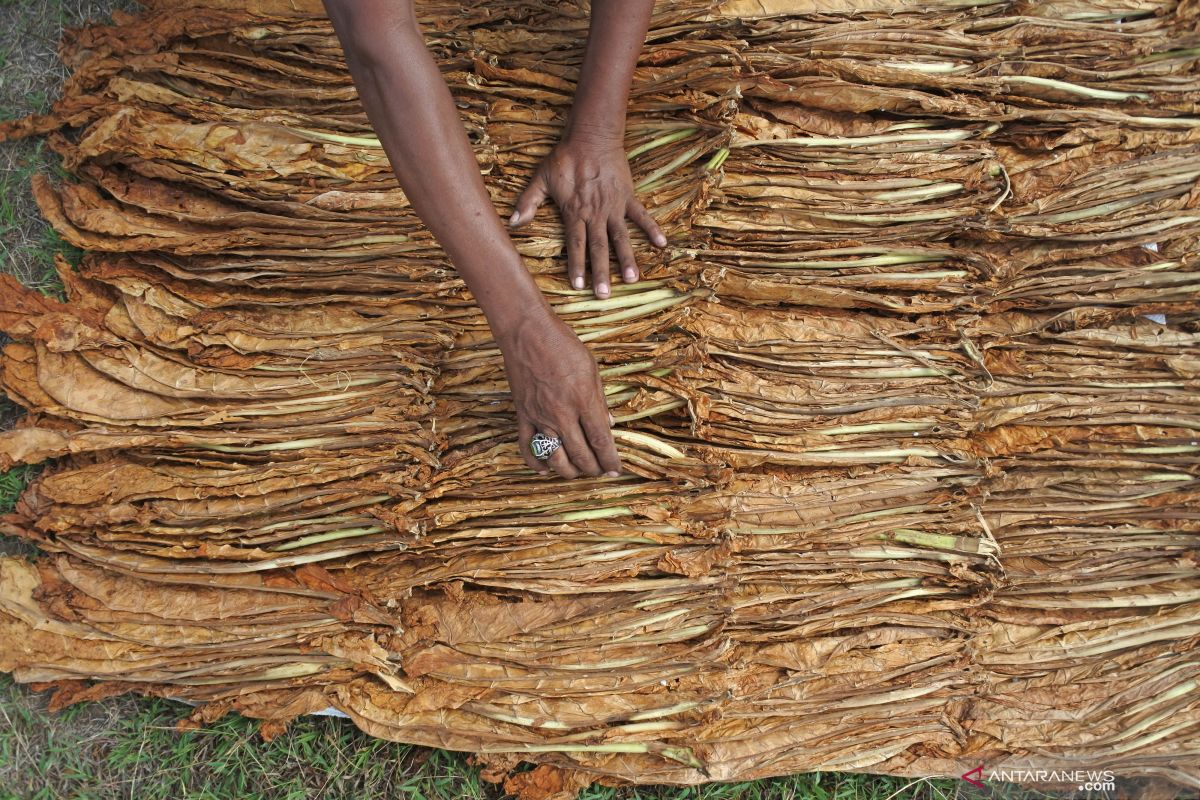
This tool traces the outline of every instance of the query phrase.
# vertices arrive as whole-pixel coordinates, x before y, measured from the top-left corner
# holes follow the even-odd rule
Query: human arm
[[[520,226],[532,220],[537,209],[549,196],[555,200],[562,213],[567,250],[568,274],[574,289],[584,288],[585,263],[591,265],[593,290],[601,299],[610,295],[610,240],[625,283],[636,282],[639,274],[626,223],[627,218],[642,228],[652,243],[663,248],[667,240],[654,220],[637,199],[624,148],[625,125],[631,79],[645,40],[654,0],[593,0],[589,34],[575,99],[562,140],[540,166],[518,202],[509,225]]]
[[[502,352],[516,410],[521,453],[531,468],[543,472],[546,465],[533,459],[527,443],[535,430],[561,437],[564,446],[547,461],[563,477],[619,472],[620,465],[610,428],[610,419],[594,358],[565,323],[557,317],[526,270],[492,204],[450,92],[424,42],[410,0],[325,0],[325,6],[344,49],[348,66],[363,105],[404,192],[414,210],[436,238],[478,302]]]

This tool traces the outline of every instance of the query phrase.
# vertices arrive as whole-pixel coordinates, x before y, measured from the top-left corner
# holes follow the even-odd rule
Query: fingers
[[[632,220],[645,232],[651,243],[658,247],[665,247],[667,243],[665,236],[653,218],[641,203],[635,199],[630,199],[626,212],[627,216]]]
[[[581,474],[593,477],[599,477],[603,472],[592,450],[588,440],[580,426],[577,424],[564,426],[566,428],[561,436],[563,443],[563,447],[559,452],[565,450],[572,466]]]
[[[623,281],[627,283],[637,282],[638,276],[638,269],[624,218],[620,217],[614,217],[609,220],[608,227],[608,233],[614,247],[621,272]]]
[[[549,471],[545,463],[539,460],[534,456],[530,447],[531,438],[535,432],[534,426],[522,417],[518,422],[518,447],[527,466],[539,474],[545,475]]]
[[[551,469],[563,478],[572,479],[582,476],[597,477],[603,475],[610,477],[619,476],[621,471],[620,459],[611,432],[611,415],[605,410],[580,420],[579,425],[563,425],[563,433],[546,425],[540,431],[545,435],[559,438],[563,445],[546,460],[542,462],[532,455],[529,444],[535,430],[534,426],[522,420],[518,420],[519,442],[524,460],[529,467],[543,476]],[[603,417],[607,417],[610,423],[606,424]]]
[[[605,408],[602,412],[581,419],[581,425],[592,451],[595,455],[599,465],[603,469],[606,476],[615,477],[619,475],[621,469],[620,460],[611,431],[611,423],[612,417]],[[604,416],[608,418],[610,424],[605,424]]]
[[[573,479],[579,476],[580,472],[570,459],[568,449],[564,441],[563,446],[556,449],[544,463],[560,476],[566,479]],[[561,433],[551,428],[545,427],[540,431],[545,435],[562,439]]]
[[[568,275],[572,287],[576,289],[584,289],[585,254],[587,229],[585,223],[581,220],[574,219],[564,222],[567,249]]]
[[[608,231],[606,225],[602,222],[592,222],[587,225],[588,255],[591,267],[593,287],[595,294],[598,298],[605,299],[610,296],[610,270],[608,244]]]
[[[510,227],[517,227],[526,224],[534,218],[537,210],[545,201],[548,195],[548,187],[540,169],[534,176],[518,200],[514,212],[510,218],[509,223]]]

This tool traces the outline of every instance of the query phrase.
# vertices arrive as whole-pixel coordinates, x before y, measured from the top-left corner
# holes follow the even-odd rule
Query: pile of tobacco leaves
[[[480,311],[399,188],[364,113],[319,0],[155,0],[144,14],[71,32],[62,53],[73,73],[51,113],[0,124],[0,138],[46,134],[68,177],[35,179],[37,201],[63,238],[87,252],[76,269],[60,261],[65,304],[0,279],[0,389],[29,412],[0,438],[0,468],[52,459],[0,528],[37,545],[39,559],[0,558],[0,670],[55,691],[55,706],[129,692],[191,700],[197,725],[233,711],[260,719],[269,737],[296,716],[333,706],[374,736],[477,753],[492,780],[527,760],[542,766],[508,778],[509,791],[566,797],[589,781],[684,784],[829,769],[929,777],[972,770],[1112,768],[1121,777],[1200,789],[1200,1],[1194,0],[667,0],[658,4],[632,90],[627,147],[639,194],[672,238],[666,251],[638,246],[646,278],[599,300],[566,284],[560,218],[549,205],[514,240],[554,307],[596,354],[626,474],[567,482],[534,474],[521,460],[502,360]],[[589,12],[577,0],[430,1],[418,11],[502,215],[563,128],[581,63]]]

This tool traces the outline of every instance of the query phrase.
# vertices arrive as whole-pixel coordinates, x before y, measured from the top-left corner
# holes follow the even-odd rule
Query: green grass
[[[21,465],[0,474],[0,513],[6,513],[12,510],[19,495],[32,477],[39,471],[38,466],[26,465]]]
[[[19,247],[23,269],[19,277],[27,284],[46,294],[59,298],[63,297],[63,287],[54,265],[55,253],[63,253],[72,264],[77,264],[83,253],[64,241],[52,228],[45,224],[31,226],[28,219],[30,203],[27,197],[31,180],[35,173],[48,172],[56,174],[60,171],[57,158],[46,152],[44,142],[39,141],[32,147],[24,148],[24,152],[15,153],[7,168],[0,172],[0,240],[7,252],[10,242]]]

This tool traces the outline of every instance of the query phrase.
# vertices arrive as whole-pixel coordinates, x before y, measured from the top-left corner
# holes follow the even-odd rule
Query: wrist
[[[526,286],[505,296],[505,302],[485,311],[493,337],[503,351],[517,339],[532,334],[548,332],[559,318],[531,279]]]
[[[618,125],[601,124],[590,122],[578,122],[568,121],[562,137],[562,144],[571,147],[602,149],[617,148],[623,150],[625,133],[624,120]]]

